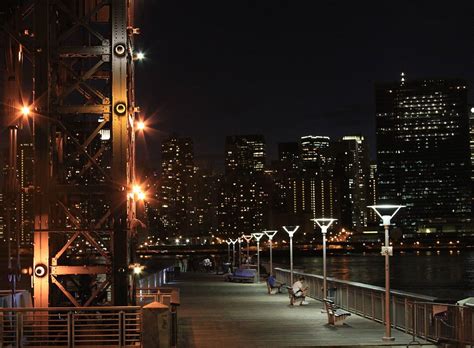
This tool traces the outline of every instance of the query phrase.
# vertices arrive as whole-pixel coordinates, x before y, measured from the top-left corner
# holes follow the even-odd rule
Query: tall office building
[[[18,180],[20,189],[19,196],[19,229],[20,245],[31,246],[33,241],[34,214],[33,209],[33,175],[34,157],[33,144],[29,142],[23,142],[19,144],[18,159]]]
[[[243,135],[241,136],[230,136],[226,137],[225,156],[225,174],[221,181],[220,192],[218,199],[218,231],[220,235],[235,238],[245,233],[251,233],[261,230],[266,227],[266,221],[267,193],[265,189],[266,176],[264,172],[265,166],[265,142],[262,135]]]
[[[194,158],[193,143],[191,139],[187,137],[182,137],[172,136],[162,144],[161,151],[161,178],[159,186],[159,205],[160,225],[163,226],[166,237],[177,237],[187,233],[190,221],[189,210],[189,206],[192,199],[191,184],[194,173]]]
[[[378,195],[377,186],[378,186],[377,181],[377,164],[374,162],[370,163],[369,172],[368,188],[367,205],[376,205],[378,201],[377,200]],[[379,222],[379,218],[374,210],[367,208],[368,224],[370,226],[376,225]]]
[[[333,176],[339,181],[340,192],[341,220],[340,222],[343,227],[360,232],[367,226],[368,218],[367,202],[368,198],[369,172],[370,167],[368,146],[364,137],[359,135],[354,135],[350,136],[344,136],[341,140],[334,143],[333,145],[338,166]]]
[[[469,112],[470,118],[469,116],[470,122],[470,151],[471,171],[471,180],[474,186],[474,106],[471,106]]]
[[[401,82],[377,85],[376,90],[376,116],[377,162],[379,193],[379,203],[395,203],[406,205],[398,219],[405,231],[412,232],[436,232],[463,231],[468,221],[472,218],[469,147],[469,124],[466,83],[460,80],[427,79],[407,82],[403,76]]]
[[[265,141],[263,135],[243,135],[241,136],[227,136],[225,146],[226,155],[225,156],[225,168],[226,174],[251,174],[261,172],[263,172],[265,168]]]
[[[321,151],[329,147],[330,145],[330,138],[327,136],[320,136],[309,135],[305,136],[302,136],[300,140],[301,142],[301,158],[302,162],[303,170],[307,170],[311,168],[315,168],[322,165],[321,163]]]
[[[288,142],[284,143],[279,143],[278,146],[279,166],[285,171],[299,171],[301,164],[301,150],[300,145],[296,142]]]

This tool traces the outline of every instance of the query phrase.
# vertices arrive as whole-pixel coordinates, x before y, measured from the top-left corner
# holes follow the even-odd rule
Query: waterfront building
[[[171,238],[178,237],[188,230],[190,219],[188,207],[192,199],[191,184],[194,174],[194,153],[192,140],[188,137],[183,137],[173,136],[163,142],[161,149],[161,173],[158,191],[160,224],[163,228],[164,235]]]
[[[30,142],[23,142],[19,144],[18,158],[18,180],[20,189],[19,194],[18,215],[19,213],[19,230],[20,244],[24,246],[31,246],[33,241],[34,214],[33,207],[33,191],[34,157],[33,144]]]
[[[378,184],[377,183],[377,166],[376,162],[370,162],[369,173],[368,188],[367,205],[377,205],[377,194],[378,196],[377,188]],[[380,220],[376,213],[373,209],[367,208],[368,214],[367,213],[368,219],[368,226],[372,226],[377,225]]]
[[[322,165],[320,162],[324,160],[321,156],[321,151],[329,147],[330,143],[330,137],[326,136],[314,135],[307,135],[300,138],[301,148],[301,155],[302,167],[303,171],[310,171],[315,170]]]
[[[265,141],[263,135],[243,135],[241,136],[227,136],[225,144],[225,169],[226,175],[236,175],[262,173],[265,168]]]
[[[345,136],[340,140],[334,143],[333,145],[338,164],[334,176],[339,182],[340,197],[339,198],[341,213],[341,219],[340,223],[345,229],[361,232],[367,227],[368,217],[368,212],[367,208],[368,202],[369,171],[370,167],[368,146],[364,137],[360,135],[352,135],[350,136]]]
[[[397,219],[406,232],[464,232],[472,216],[469,147],[469,123],[467,99],[467,89],[465,81],[452,79],[425,79],[407,82],[403,75],[400,82],[380,84],[376,88],[376,129],[378,185],[378,203],[402,204],[406,206]]]
[[[474,106],[471,106],[469,111],[470,127],[470,152],[471,172],[471,180],[474,186]],[[473,192],[474,194],[474,189]]]
[[[234,238],[263,229],[267,223],[265,214],[268,201],[268,195],[265,189],[266,184],[265,167],[265,142],[262,135],[227,136],[225,147],[225,174],[220,181],[220,193],[218,197],[218,231],[220,235]]]

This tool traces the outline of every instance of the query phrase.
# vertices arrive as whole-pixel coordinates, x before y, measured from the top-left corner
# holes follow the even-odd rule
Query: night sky
[[[197,158],[214,161],[218,168],[223,163],[225,136],[237,134],[264,134],[269,158],[276,158],[276,142],[297,141],[300,136],[308,134],[338,136],[357,133],[368,137],[373,155],[375,151],[374,106],[374,82],[398,80],[402,71],[411,79],[422,77],[453,77],[466,79],[470,86],[471,103],[474,89],[474,1],[297,1],[233,1],[229,0],[213,1],[141,0],[136,24],[142,31],[136,42],[136,47],[146,52],[147,60],[138,64],[136,79],[138,104],[153,124],[154,131],[146,135],[147,151],[141,151],[140,157],[151,159],[154,167],[158,167],[159,143],[171,134],[193,137]]]

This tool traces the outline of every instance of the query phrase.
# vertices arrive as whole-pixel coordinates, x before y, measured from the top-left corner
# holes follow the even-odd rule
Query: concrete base
[[[382,337],[382,340],[385,341],[393,341],[396,339],[393,337],[384,337],[386,336]]]
[[[158,302],[152,302],[142,308],[143,317],[142,315],[143,322],[142,325],[142,348],[163,348],[171,346],[171,321],[169,307]]]

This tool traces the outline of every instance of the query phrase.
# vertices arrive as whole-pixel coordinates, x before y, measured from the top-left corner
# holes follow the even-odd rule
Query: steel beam
[[[131,2],[127,0],[98,1],[94,0],[35,0],[35,7],[35,106],[37,115],[34,120],[35,136],[35,264],[45,267],[46,273],[35,277],[35,306],[46,307],[51,300],[50,291],[54,285],[74,305],[92,305],[101,292],[111,290],[112,303],[116,305],[128,305],[130,298],[130,248],[131,222],[135,217],[135,203],[127,198],[129,189],[134,182],[134,114],[132,40],[129,36],[132,16],[130,9]],[[71,295],[83,286],[82,277],[89,274],[96,284],[102,283],[85,302]],[[77,251],[85,248],[94,254],[91,258]],[[103,130],[110,132],[110,137],[103,137]]]
[[[50,147],[51,135],[49,118],[50,88],[49,82],[50,70],[50,37],[48,29],[50,25],[50,0],[35,1],[34,15],[35,29],[35,44],[36,48],[34,52],[35,69],[34,73],[35,79],[35,112],[45,117],[35,117],[33,125],[34,129],[35,175],[34,213],[35,217],[34,229],[48,231],[50,224],[50,210],[49,189],[51,178],[51,154]],[[46,274],[40,274],[34,273],[33,277],[34,297],[34,307],[49,307],[49,267],[50,262],[49,243],[49,232],[38,233],[34,232],[34,253],[33,266],[34,270],[40,267],[46,266]]]

